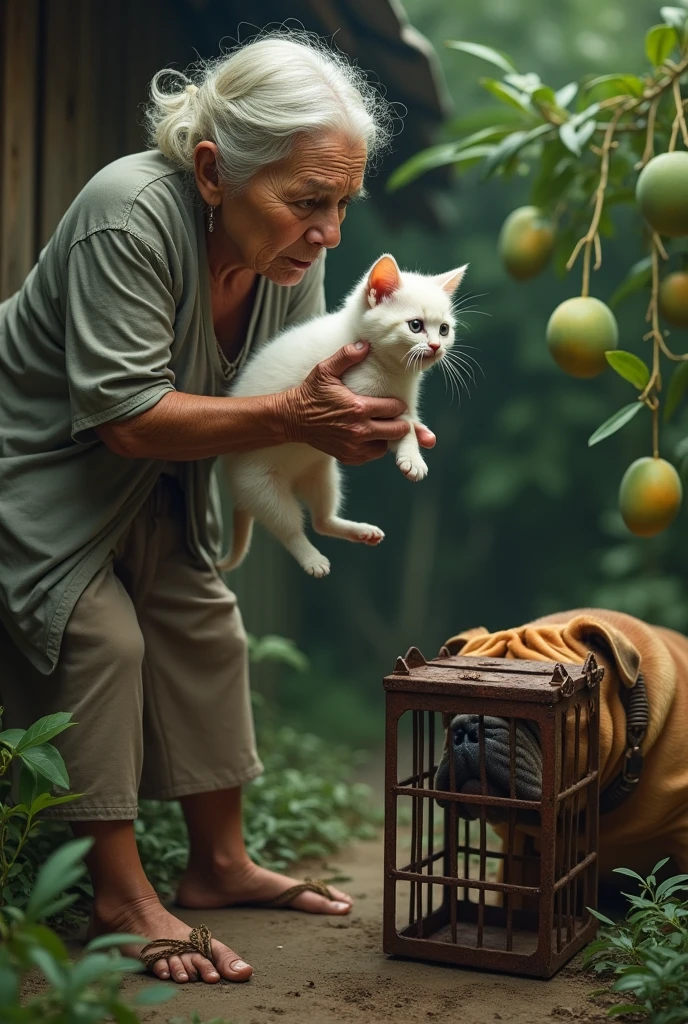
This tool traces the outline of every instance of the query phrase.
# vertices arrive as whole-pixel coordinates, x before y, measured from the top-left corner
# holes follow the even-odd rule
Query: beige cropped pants
[[[33,668],[0,627],[0,704],[4,704],[3,728],[25,728],[40,717],[58,711],[72,711],[74,725],[52,741],[63,755],[70,778],[70,790],[84,796],[49,813],[67,820],[134,819],[139,797],[165,800],[238,786],[258,776],[263,769],[256,752],[249,688],[246,636],[236,598],[214,571],[196,565],[185,546],[184,496],[173,478],[163,475],[116,548],[111,561],[98,572],[78,601],[67,625],[57,669],[46,677]]]

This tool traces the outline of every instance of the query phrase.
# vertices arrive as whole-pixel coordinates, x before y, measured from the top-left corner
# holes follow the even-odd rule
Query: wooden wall
[[[184,3],[155,0],[0,0],[0,299],[12,294],[21,284],[66,208],[90,176],[111,160],[143,147],[142,106],[146,98],[147,84],[155,71],[171,63],[184,67],[196,58],[190,33],[192,10]]]
[[[172,65],[184,69],[200,55],[213,57],[224,28],[222,21],[209,23],[203,0],[0,0],[0,301],[19,289],[65,210],[89,178],[104,165],[118,157],[143,148],[142,110],[151,76],[160,68]],[[257,537],[249,563],[230,578],[230,584],[239,593],[248,629],[256,633],[279,632],[290,635],[297,631],[297,609],[287,581],[302,572],[270,537]]]

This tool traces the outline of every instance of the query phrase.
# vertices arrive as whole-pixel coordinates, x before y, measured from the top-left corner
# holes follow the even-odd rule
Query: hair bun
[[[191,95],[193,95],[198,92],[198,87],[194,84],[188,84],[186,87],[185,91]]]

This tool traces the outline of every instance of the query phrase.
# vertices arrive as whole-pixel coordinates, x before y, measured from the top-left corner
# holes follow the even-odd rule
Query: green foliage
[[[625,894],[631,908],[624,920],[615,923],[597,911],[591,911],[604,926],[598,938],[585,949],[585,965],[599,974],[613,974],[617,976],[614,991],[632,996],[637,1002],[611,1007],[609,1015],[636,1014],[651,1024],[684,1024],[688,1019],[688,899],[683,896],[688,893],[688,874],[677,875],[658,883],[657,874],[667,862],[666,858],[656,864],[650,876],[644,878],[627,868],[616,869],[617,873],[628,876],[639,884],[639,894]]]
[[[0,907],[9,904],[22,908],[28,900],[39,859],[31,841],[37,837],[39,826],[39,816],[45,809],[63,804],[76,798],[75,794],[55,796],[50,792],[55,785],[69,789],[69,779],[64,762],[59,753],[49,741],[71,726],[71,714],[58,713],[40,719],[27,730],[11,729],[0,732]],[[10,773],[13,763],[18,773],[19,803],[12,799]]]
[[[635,402],[625,406],[614,414],[599,427],[589,438],[588,445],[592,446],[616,432],[632,419],[643,407],[640,403]]]
[[[134,1008],[119,998],[123,974],[144,969],[139,960],[123,956],[114,947],[145,940],[136,935],[107,935],[96,938],[86,946],[84,955],[74,963],[70,961],[66,948],[57,934],[43,923],[44,919],[55,915],[77,897],[64,892],[84,874],[83,858],[92,843],[90,839],[72,840],[52,854],[38,872],[30,897],[23,911],[14,905],[0,908],[0,1019],[8,1024],[98,1024],[106,1019],[113,1019],[120,1024],[138,1024],[139,1018]],[[134,999],[135,1006],[152,1006],[168,1000],[175,994],[174,987],[155,983],[143,988]],[[20,1001],[21,984],[28,974],[37,970],[46,981],[45,991]]]

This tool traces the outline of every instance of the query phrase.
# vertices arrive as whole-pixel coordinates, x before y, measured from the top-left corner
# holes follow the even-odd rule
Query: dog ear
[[[582,615],[571,620],[565,628],[564,635],[569,634],[589,649],[600,651],[615,662],[620,679],[625,687],[633,687],[637,680],[640,669],[641,658],[638,649],[627,636],[615,627],[592,616]]]
[[[489,635],[489,631],[484,627],[477,627],[462,632],[445,641],[444,645],[449,651],[451,655],[459,654],[465,645],[471,640],[476,637]]]

